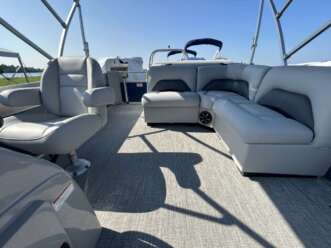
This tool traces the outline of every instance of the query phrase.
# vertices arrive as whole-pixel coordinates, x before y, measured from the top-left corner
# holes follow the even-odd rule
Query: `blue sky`
[[[237,61],[248,61],[250,53],[250,45],[255,30],[258,0],[139,0],[81,0],[84,14],[87,38],[90,44],[91,56],[98,58],[108,56],[142,56],[146,63],[152,50],[169,46],[181,48],[189,39],[207,37],[216,38],[224,41],[223,55]],[[54,56],[56,55],[61,31],[60,27],[39,0],[1,0],[0,16],[4,18],[18,29],[36,42]],[[291,49],[300,41],[330,19],[331,0],[295,0],[283,19],[287,50]],[[257,52],[256,62],[273,65],[280,64],[279,46],[268,2],[265,7],[265,15],[263,21],[262,34]],[[46,63],[45,59],[0,26],[0,47],[20,52],[26,64],[41,67]],[[293,58],[290,62],[318,61],[331,60],[331,30],[330,30]],[[78,24],[76,17],[69,35],[65,55],[82,55],[82,48]],[[48,0],[64,19],[71,5],[71,0]],[[198,52],[203,56],[209,57],[215,50],[199,48]],[[278,7],[282,6],[286,0],[275,0]],[[7,62],[15,62],[6,60],[0,58],[0,63]]]

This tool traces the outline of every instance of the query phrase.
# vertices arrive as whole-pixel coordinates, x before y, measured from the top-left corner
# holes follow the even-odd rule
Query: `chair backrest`
[[[104,76],[102,73],[100,66],[97,61],[89,57],[60,57],[49,62],[48,65],[43,73],[41,81],[41,91],[42,103],[48,112],[61,116],[74,116],[86,113],[99,111],[95,108],[88,108],[84,105],[83,98],[83,94],[85,90],[97,87],[102,87],[106,84]]]

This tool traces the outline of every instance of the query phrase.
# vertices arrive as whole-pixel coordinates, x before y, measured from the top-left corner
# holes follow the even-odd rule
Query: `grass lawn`
[[[9,81],[8,80],[4,78],[0,78],[0,87],[5,86],[19,84],[27,83],[24,77],[17,77],[19,78],[14,78]],[[33,77],[28,77],[30,83],[31,82],[36,82],[40,81],[40,76],[35,76]]]

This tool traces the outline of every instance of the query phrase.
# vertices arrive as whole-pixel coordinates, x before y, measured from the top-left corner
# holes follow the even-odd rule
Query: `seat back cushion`
[[[90,57],[89,56],[86,60],[87,72],[87,89],[90,89],[102,87],[106,87],[107,85],[106,79],[102,71],[100,64],[94,59]],[[107,114],[107,106],[101,106],[99,107],[93,107],[88,108],[88,112],[93,114],[97,114],[102,117],[103,123],[105,125],[108,119]]]
[[[49,112],[58,115],[62,114],[61,113],[60,103],[59,90],[60,86],[59,85],[59,73],[58,62],[56,59],[49,61],[47,66],[44,71],[41,78],[41,95],[42,103],[47,110]]]
[[[87,88],[101,87],[105,85],[105,81],[98,63],[94,59],[81,57],[60,57],[49,62],[49,63],[42,76],[41,83],[42,100],[44,105],[49,112],[62,116],[73,116],[89,112],[90,109],[86,107],[83,101],[83,94]]]
[[[249,86],[249,98],[250,100],[254,100],[262,81],[267,73],[271,68],[267,66],[259,65],[247,65],[244,69],[242,73],[242,80],[244,80],[248,82]]]
[[[242,96],[248,99],[254,99],[257,89],[262,79],[266,73],[269,67],[263,66],[258,66],[233,63],[234,64],[222,65],[217,65],[203,66],[198,68],[197,85],[198,91],[228,91],[233,92]]]
[[[314,143],[319,146],[331,148],[331,108],[327,107],[330,105],[331,79],[331,68],[325,67],[295,66],[289,66],[285,67],[275,67],[270,70],[265,77],[257,93],[256,98],[257,103],[264,105],[276,111],[305,125],[313,130],[314,134]]]
[[[237,94],[245,97],[248,98],[249,90],[249,86],[247,81],[242,80],[222,79],[214,79],[216,80],[212,80],[207,86],[203,88],[203,91],[224,91],[233,92]]]
[[[196,91],[196,65],[179,65],[171,64],[169,65],[162,65],[154,66],[150,67],[148,74],[148,91],[155,91],[159,92],[166,91],[175,91],[179,92]]]
[[[248,94],[248,83],[241,79],[241,75],[245,65],[241,64],[230,64],[226,65],[221,64],[217,65],[202,66],[198,68],[197,85],[198,91],[231,91],[239,94],[244,95]]]
[[[259,99],[258,103],[280,113],[286,117],[294,119],[303,124],[314,130],[314,121],[310,99],[305,95],[300,94],[291,92],[281,89],[273,89],[267,93]]]

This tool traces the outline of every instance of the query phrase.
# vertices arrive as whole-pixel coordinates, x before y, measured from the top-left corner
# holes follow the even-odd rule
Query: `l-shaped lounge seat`
[[[329,103],[331,88],[330,80],[331,76],[331,68],[305,67],[293,66],[291,67],[275,67],[268,72],[263,81],[254,101],[248,105],[235,103],[230,101],[216,102],[213,108],[216,117],[214,128],[220,135],[229,148],[242,173],[265,173],[321,176],[325,174],[330,166],[331,162],[331,109],[327,107]]]
[[[302,66],[280,67],[251,66],[238,64],[202,66],[197,68],[197,86],[195,93],[199,95],[200,101],[199,113],[205,110],[210,112],[215,119],[212,125],[228,148],[239,168],[243,174],[262,173],[320,176],[325,174],[330,166],[331,162],[331,109],[327,107],[329,103],[331,88],[331,68],[308,67]],[[168,123],[167,117],[169,113],[173,118],[178,103],[163,101],[161,106],[166,110],[161,118],[154,115],[153,122]],[[146,101],[149,97],[154,96],[154,105],[170,92],[149,93],[145,94],[143,102],[145,114],[145,118],[149,116],[149,108],[146,108]],[[184,93],[174,92],[170,94],[186,95]],[[174,118],[169,122],[177,122]],[[184,96],[181,101],[186,101]],[[178,122],[184,122],[180,118]],[[157,112],[156,106],[153,111]]]

